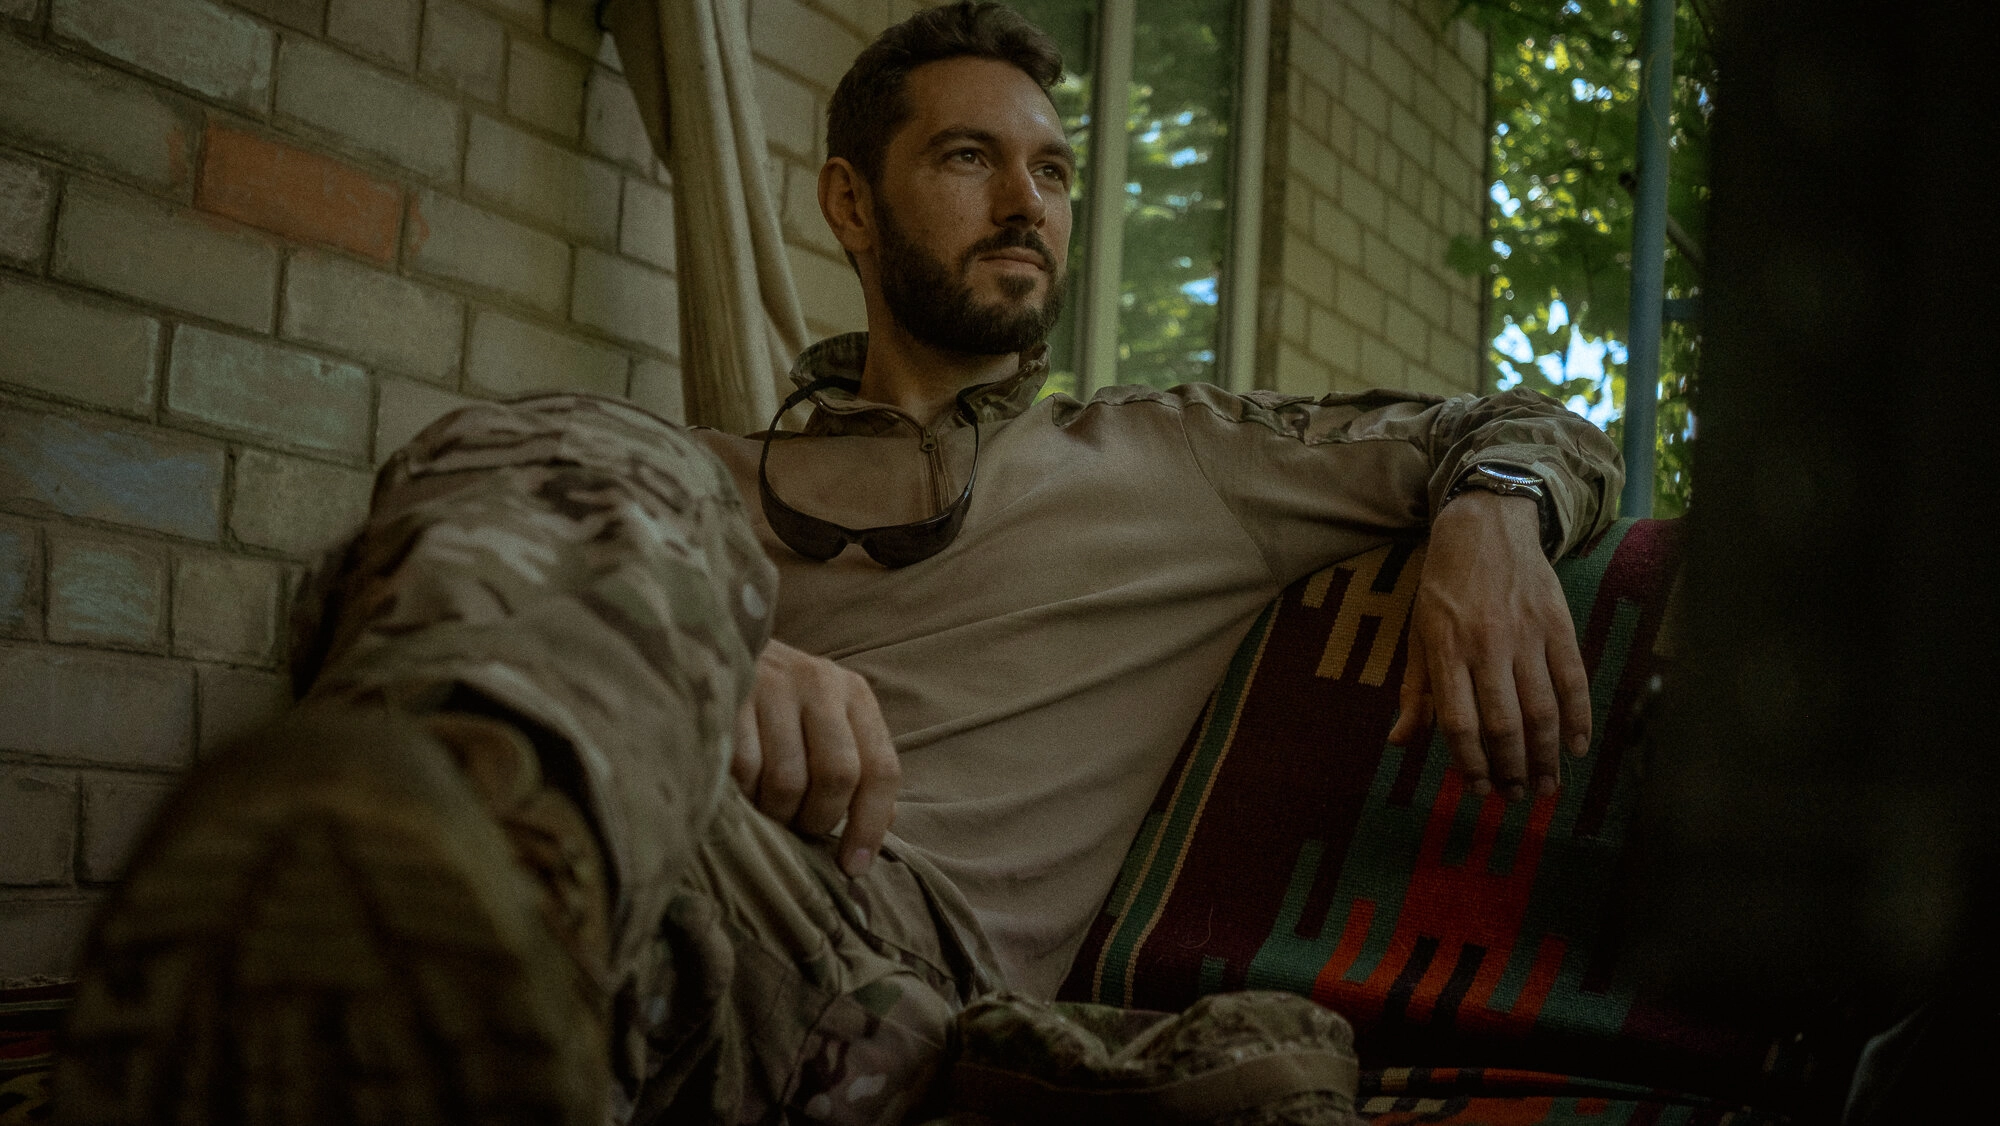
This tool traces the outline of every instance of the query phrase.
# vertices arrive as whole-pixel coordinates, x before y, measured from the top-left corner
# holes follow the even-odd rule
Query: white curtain
[[[742,0],[612,0],[605,16],[655,149],[673,176],[683,381],[688,422],[740,434],[764,428],[777,406],[776,389],[795,356],[805,347],[807,330],[786,257],[768,172],[766,141],[757,105]]]

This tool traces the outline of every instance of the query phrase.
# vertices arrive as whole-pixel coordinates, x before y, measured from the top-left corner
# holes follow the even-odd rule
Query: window
[[[1095,388],[1126,382],[1165,386],[1197,381],[1247,388],[1253,383],[1257,244],[1262,164],[1238,153],[1261,154],[1269,0],[1023,0],[1014,5],[1057,39],[1069,70],[1052,95],[1081,161],[1072,199],[1076,217],[1069,305],[1051,340],[1051,389],[1086,397]]]

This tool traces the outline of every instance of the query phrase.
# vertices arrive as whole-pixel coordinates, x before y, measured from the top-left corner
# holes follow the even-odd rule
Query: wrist
[[[1480,498],[1514,501],[1532,501],[1532,538],[1546,558],[1553,559],[1562,546],[1560,522],[1543,478],[1531,470],[1515,465],[1497,462],[1480,462],[1468,467],[1446,493],[1440,517],[1457,505]],[[1525,504],[1513,504],[1501,509],[1489,508],[1486,500],[1478,500],[1480,507],[1492,512],[1510,511],[1517,514],[1530,508]]]

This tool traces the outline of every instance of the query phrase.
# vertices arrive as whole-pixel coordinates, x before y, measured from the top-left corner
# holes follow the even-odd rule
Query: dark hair
[[[958,57],[990,58],[1017,66],[1046,91],[1062,78],[1062,58],[1054,40],[1011,8],[991,0],[964,0],[926,10],[885,31],[857,57],[838,85],[828,109],[827,156],[847,159],[871,185],[879,181],[888,141],[913,114],[904,93],[907,76],[922,64]]]

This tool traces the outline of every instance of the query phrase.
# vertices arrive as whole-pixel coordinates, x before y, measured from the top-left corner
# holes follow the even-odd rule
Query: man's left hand
[[[1537,503],[1531,498],[1472,491],[1445,504],[1434,521],[1415,604],[1399,718],[1388,739],[1398,745],[1415,746],[1434,722],[1444,735],[1455,762],[1481,795],[1497,786],[1510,798],[1555,792],[1562,748],[1579,757],[1588,751],[1592,721],[1588,681],[1563,591],[1540,546]]]

